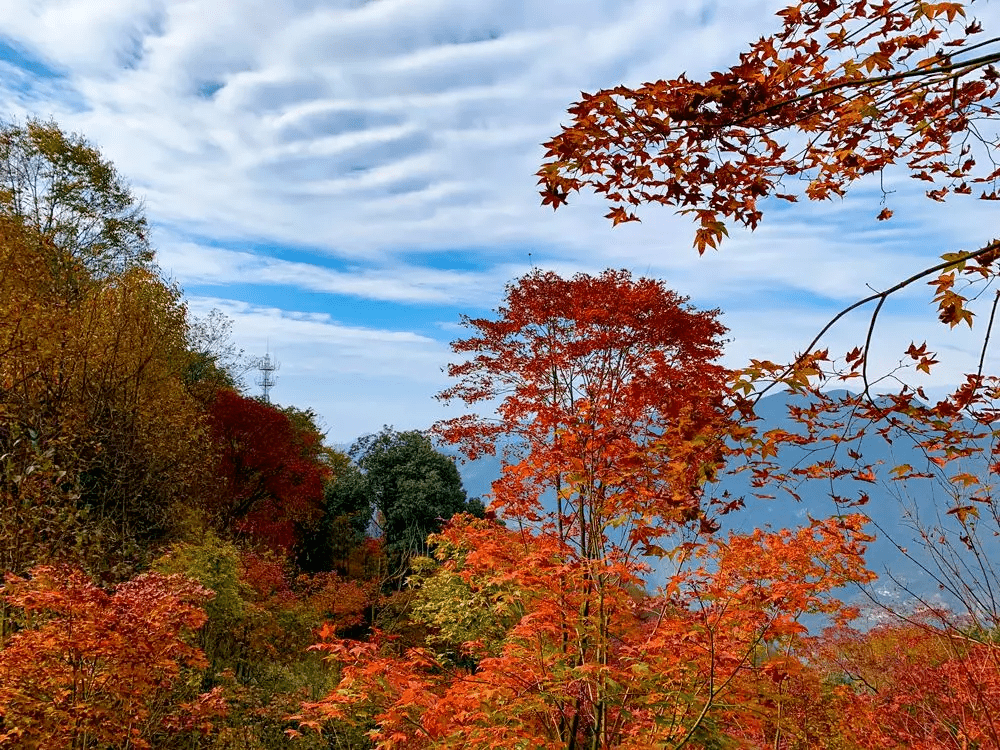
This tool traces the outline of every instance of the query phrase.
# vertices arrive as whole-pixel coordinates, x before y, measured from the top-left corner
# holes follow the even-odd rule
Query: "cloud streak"
[[[505,280],[492,273],[468,272],[420,267],[381,269],[351,269],[342,271],[307,263],[283,260],[253,253],[222,249],[190,243],[172,243],[161,246],[157,260],[170,277],[184,279],[189,285],[206,286],[222,286],[240,284],[290,287],[295,289],[381,301],[402,303],[475,306]]]
[[[863,184],[845,202],[765,208],[767,216],[756,234],[736,231],[720,252],[699,259],[691,248],[691,223],[666,211],[643,210],[644,223],[609,229],[600,200],[582,195],[556,214],[539,206],[534,174],[544,155],[540,144],[556,133],[579,92],[673,76],[685,70],[693,78],[732,63],[748,41],[774,30],[782,0],[368,0],[25,0],[0,6],[0,100],[11,116],[51,116],[95,142],[145,197],[163,268],[202,301],[210,298],[237,318],[244,348],[266,346],[261,330],[297,343],[284,357],[313,363],[284,382],[289,399],[305,405],[327,403],[344,431],[373,427],[356,394],[334,404],[329,393],[366,392],[387,421],[390,407],[431,420],[430,388],[447,359],[446,332],[462,313],[483,314],[501,300],[504,282],[536,265],[568,273],[618,267],[662,278],[701,307],[722,307],[732,331],[731,358],[790,358],[834,310],[923,266],[940,252],[979,245],[993,212],[968,201],[928,207],[917,184],[886,174],[897,219],[885,225],[873,221],[882,196],[878,184]],[[924,320],[927,304],[913,292],[886,321]],[[1000,7],[976,5],[987,29],[1000,27]],[[361,366],[388,384],[378,395],[365,391]],[[324,357],[339,374],[337,383],[305,376],[321,372]],[[843,331],[844,344],[864,336],[861,318]],[[378,312],[379,323],[359,324],[369,311]],[[403,352],[392,373],[390,351]],[[416,340],[385,339],[387,330]]]

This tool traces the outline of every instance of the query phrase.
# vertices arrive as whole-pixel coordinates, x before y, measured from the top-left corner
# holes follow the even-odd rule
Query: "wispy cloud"
[[[0,101],[9,114],[51,116],[97,143],[143,195],[157,234],[161,265],[183,285],[235,316],[245,348],[259,348],[265,329],[295,343],[284,359],[313,363],[284,376],[288,399],[329,409],[343,429],[369,429],[374,413],[433,419],[428,383],[440,381],[449,327],[462,311],[478,315],[499,303],[505,281],[537,264],[567,273],[613,266],[663,278],[702,307],[722,307],[732,332],[730,359],[791,357],[832,311],[955,247],[977,246],[991,231],[993,211],[969,201],[929,206],[917,184],[887,174],[896,221],[881,225],[873,220],[882,194],[873,182],[839,203],[768,207],[763,225],[754,235],[735,229],[722,251],[699,259],[691,248],[692,226],[667,210],[644,210],[644,224],[609,229],[599,200],[582,195],[556,214],[539,206],[534,175],[543,156],[542,142],[554,135],[579,92],[687,73],[695,77],[731,63],[747,42],[775,29],[782,0],[321,0],[29,0],[0,4]],[[930,310],[915,292],[886,314],[886,330],[898,338]],[[1000,6],[975,4],[988,29],[1000,27]],[[837,330],[845,345],[863,338],[864,320]],[[372,306],[379,307],[379,324],[356,326]],[[322,361],[328,361],[342,380],[324,380]],[[351,304],[359,310],[345,326],[340,311]],[[389,385],[369,394],[370,379]],[[386,331],[416,340],[385,339]]]
[[[392,268],[337,270],[314,264],[283,260],[253,253],[236,251],[189,243],[170,243],[161,246],[157,261],[170,277],[186,280],[189,285],[206,286],[247,285],[278,286],[372,300],[421,304],[435,304],[476,306],[507,279],[494,273],[467,272],[416,266],[396,266]]]
[[[217,308],[233,321],[233,337],[250,354],[260,356],[267,350],[281,365],[272,395],[274,402],[312,408],[323,417],[329,438],[336,443],[348,443],[361,434],[377,431],[384,424],[393,424],[399,429],[424,429],[445,413],[432,397],[447,384],[440,367],[450,358],[446,346],[439,341],[407,331],[343,325],[324,313],[307,313],[210,297],[193,296],[187,302],[193,313],[202,317]],[[256,373],[253,369],[246,376],[252,392],[260,392],[254,384]]]

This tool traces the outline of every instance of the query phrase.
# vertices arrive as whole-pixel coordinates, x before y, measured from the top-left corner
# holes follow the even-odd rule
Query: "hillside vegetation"
[[[944,326],[973,325],[971,300],[995,279],[1000,245],[951,254],[854,306],[873,305],[868,338],[839,358],[813,342],[789,365],[757,360],[735,372],[720,365],[726,333],[718,310],[703,310],[659,281],[616,270],[565,278],[540,268],[508,283],[501,306],[489,317],[465,318],[444,398],[469,410],[428,430],[362,435],[346,454],[328,447],[313,410],[254,399],[241,389],[242,361],[220,315],[197,321],[157,268],[142,207],[114,167],[82,136],[66,134],[53,122],[0,125],[0,652],[0,747],[50,749],[483,748],[591,750],[665,748],[1000,748],[1000,580],[995,569],[1000,507],[995,497],[1000,381],[982,370],[993,319],[986,326],[979,368],[937,402],[908,378],[934,368],[937,355],[914,341],[899,368],[881,379],[869,369],[869,348],[887,297],[926,280]],[[613,223],[635,220],[634,207],[657,202],[692,215],[698,252],[724,242],[727,221],[756,227],[768,196],[793,202],[781,179],[801,177],[804,197],[821,200],[844,194],[856,180],[895,164],[932,183],[930,198],[973,192],[994,200],[1000,169],[977,170],[975,154],[996,147],[973,123],[995,119],[999,58],[960,2],[820,2],[795,3],[781,13],[783,28],[704,83],[679,78],[585,95],[551,143],[540,175],[544,202],[558,208],[573,192],[592,190],[608,199]],[[921,587],[897,580],[908,600],[859,611],[857,595],[875,580],[865,554],[877,538],[881,562],[888,555],[919,569]],[[446,445],[470,460],[492,457],[498,470],[484,503],[468,497]],[[871,500],[876,485],[898,496],[902,516]],[[787,515],[769,526],[766,507]]]

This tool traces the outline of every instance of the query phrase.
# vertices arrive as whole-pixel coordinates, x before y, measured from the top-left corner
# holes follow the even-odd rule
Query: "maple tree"
[[[205,589],[182,577],[145,574],[118,586],[113,595],[101,590],[78,570],[38,565],[26,579],[7,573],[1,595],[16,614],[18,629],[6,639],[0,652],[0,747],[39,748],[155,747],[155,740],[192,729],[207,730],[225,710],[218,691],[185,695],[185,672],[204,667],[204,655],[186,639],[206,621],[201,606],[211,595]]]
[[[681,76],[632,88],[620,86],[585,96],[569,110],[574,120],[547,144],[547,161],[539,172],[543,202],[558,208],[575,191],[592,190],[608,200],[613,223],[638,219],[635,208],[646,203],[671,206],[695,219],[695,246],[700,253],[722,242],[732,222],[754,229],[763,216],[764,200],[824,200],[843,195],[861,178],[895,168],[928,185],[926,196],[938,202],[953,194],[997,200],[996,130],[1000,51],[964,2],[802,0],[779,11],[780,30],[751,44],[735,65],[700,82]],[[879,316],[890,296],[923,281],[930,285],[940,321],[947,326],[974,325],[973,299],[985,296],[995,278],[1000,246],[992,239],[977,250],[946,252],[939,261],[859,300],[835,316],[789,365],[754,360],[737,379],[737,387],[756,398],[779,384],[810,396],[793,414],[804,433],[779,432],[755,438],[749,454],[757,484],[788,485],[805,477],[840,483],[832,495],[841,506],[867,503],[864,483],[881,482],[918,497],[932,491],[944,499],[937,511],[919,518],[912,542],[923,550],[925,572],[985,633],[1000,625],[996,573],[988,562],[995,553],[990,541],[1000,530],[1000,515],[995,498],[999,380],[983,370],[1000,295],[994,295],[978,358],[952,392],[934,402],[899,369],[883,377],[870,371],[871,348]],[[864,341],[839,359],[818,346],[825,333],[846,314],[867,305],[873,308]],[[880,467],[864,459],[859,447],[864,435],[909,441],[923,456],[920,463]],[[798,477],[776,469],[774,453],[795,442],[828,446],[832,458],[797,467]],[[900,357],[917,372],[929,373],[939,357],[923,343],[913,342]],[[858,381],[863,391],[837,399],[819,390],[833,382]],[[902,383],[896,392],[875,397],[874,384]],[[886,192],[876,219],[893,217]],[[907,557],[907,539],[896,539],[898,553]],[[913,502],[906,511],[918,518]]]
[[[438,431],[474,456],[507,438],[502,477],[494,483],[491,511],[504,521],[457,516],[434,540],[438,563],[417,567],[415,618],[433,631],[423,647],[376,630],[367,643],[332,638],[317,645],[341,665],[340,686],[321,701],[306,706],[306,726],[330,717],[370,725],[377,747],[611,748],[708,743],[734,734],[724,728],[744,672],[780,673],[783,661],[758,658],[766,644],[789,644],[805,630],[797,621],[805,613],[847,614],[832,592],[847,582],[869,580],[861,559],[866,537],[859,516],[817,521],[798,531],[715,537],[704,491],[742,431],[725,400],[729,373],[713,361],[720,354],[723,329],[712,312],[697,311],[658,282],[615,271],[565,280],[552,273],[536,271],[511,284],[496,319],[465,320],[475,335],[452,345],[466,360],[449,368],[459,383],[442,395],[473,403],[501,398],[497,419],[469,415],[440,424]],[[672,569],[659,593],[647,593],[645,576],[653,560]]]
[[[905,620],[887,621],[864,631],[840,626],[800,641],[792,654],[791,668],[776,681],[767,676],[756,685],[758,703],[780,702],[783,710],[764,721],[745,720],[755,712],[751,700],[734,713],[736,734],[752,747],[810,748],[866,750],[880,748],[961,749],[998,746],[997,704],[1000,684],[996,646],[965,633],[941,628],[941,611],[924,610]]]
[[[606,271],[597,277],[580,274],[569,280],[538,270],[509,285],[497,320],[463,319],[476,335],[452,344],[456,353],[469,356],[466,362],[449,366],[449,374],[461,381],[441,394],[444,400],[460,399],[470,405],[502,398],[496,419],[467,415],[440,424],[437,429],[446,441],[457,443],[469,458],[495,450],[495,442],[504,435],[515,439],[508,447],[510,457],[521,451],[527,460],[508,462],[504,469],[505,481],[495,486],[496,504],[516,516],[534,519],[540,509],[540,487],[555,491],[557,528],[563,542],[577,541],[580,555],[604,556],[596,544],[612,525],[626,526],[632,547],[650,544],[670,522],[698,515],[700,486],[713,476],[715,465],[722,457],[721,433],[726,430],[728,415],[722,403],[728,373],[714,361],[721,353],[722,326],[715,311],[699,312],[654,279],[633,280],[626,271]]]
[[[861,748],[893,747],[938,748],[992,747],[1000,745],[1000,660],[1000,651],[992,637],[976,637],[974,631],[958,632],[941,626],[940,613],[927,612],[906,622],[890,623],[864,633],[838,630],[820,639],[813,647],[813,665],[840,678],[847,688],[836,706],[843,722],[841,732]]]
[[[503,397],[497,423],[471,416],[444,425],[442,434],[463,442],[471,456],[491,449],[497,436],[517,436],[501,480],[494,486],[495,506],[517,530],[490,523],[454,523],[443,533],[442,570],[418,581],[430,597],[416,609],[425,622],[438,623],[451,656],[397,646],[379,633],[368,645],[339,641],[322,644],[344,665],[340,688],[316,706],[322,716],[364,715],[379,746],[579,747],[716,745],[726,736],[773,746],[801,746],[818,726],[839,735],[827,746],[939,743],[990,743],[991,722],[956,716],[954,708],[995,679],[996,588],[986,541],[998,516],[989,483],[970,460],[995,453],[998,382],[978,371],[949,396],[930,406],[919,386],[876,399],[867,365],[871,331],[888,296],[929,278],[943,324],[972,323],[965,283],[992,279],[998,248],[992,242],[977,251],[956,253],[847,309],[875,303],[868,340],[837,363],[813,341],[791,366],[758,361],[732,376],[736,391],[755,398],[780,383],[805,396],[791,407],[798,431],[727,429],[721,402],[705,399],[693,432],[670,440],[670,428],[643,429],[674,394],[660,394],[645,411],[603,410],[600,398],[571,386],[607,378],[615,357],[557,358],[564,338],[585,348],[605,332],[580,321],[569,295],[551,294],[552,312],[523,343],[519,326],[535,312],[529,299],[516,297],[492,328],[477,320],[480,336],[458,344],[470,359],[452,370],[465,380],[446,395],[477,403]],[[985,184],[981,198],[996,199],[993,143],[976,125],[995,116],[999,56],[960,2],[818,2],[794,3],[782,12],[783,30],[754,44],[737,65],[701,84],[685,78],[589,94],[570,111],[575,121],[547,145],[549,162],[540,171],[544,203],[559,207],[573,191],[591,188],[608,199],[614,224],[636,219],[635,206],[662,202],[694,216],[696,249],[716,247],[727,234],[726,219],[755,228],[766,196],[795,201],[793,177],[811,200],[839,196],[859,178],[902,162],[936,200]],[[860,564],[863,516],[843,516],[799,531],[713,538],[700,491],[725,457],[741,456],[762,492],[812,479],[830,483],[839,507],[864,505],[867,495],[845,491],[843,481],[878,482],[880,469],[862,457],[859,441],[867,434],[889,441],[903,437],[925,452],[927,466],[892,466],[889,481],[933,480],[950,489],[937,528],[920,528],[923,543],[948,547],[936,559],[937,580],[966,604],[971,621],[950,614],[921,632],[937,643],[965,643],[916,679],[925,645],[898,632],[898,689],[852,714],[859,726],[846,730],[835,711],[858,693],[830,686],[835,673],[815,678],[799,647],[797,616],[820,601],[834,613],[839,605],[817,596],[844,582],[871,580]],[[642,593],[638,551],[712,562],[679,570],[668,581],[663,609]],[[493,617],[449,619],[441,590],[471,602],[493,601]],[[831,447],[835,457],[780,468],[776,452],[794,446]],[[709,536],[676,546],[655,543],[694,519]],[[830,378],[862,380],[864,392],[835,398],[818,390]],[[913,344],[904,356],[921,372],[937,363],[926,345]],[[869,731],[889,707],[904,707],[899,723],[878,734]],[[641,652],[628,674],[618,669],[636,642],[670,645]],[[965,671],[963,686],[933,702],[934,686]],[[716,701],[713,685],[723,685],[732,700]],[[806,707],[823,707],[822,719],[809,719]],[[549,508],[539,501],[543,486],[553,494]],[[734,624],[710,615],[739,612]],[[746,419],[751,405],[735,397]],[[988,717],[989,697],[976,698]],[[712,442],[713,429],[732,440]],[[628,619],[646,605],[649,617]],[[630,682],[648,669],[655,678]],[[808,697],[787,691],[808,685]],[[633,344],[618,332],[608,340]],[[626,293],[620,307],[636,307]],[[654,621],[653,638],[641,629]]]
[[[778,705],[762,703],[759,685],[784,681],[798,670],[797,659],[788,654],[805,628],[797,621],[805,612],[838,614],[843,608],[829,593],[848,582],[868,579],[862,564],[863,541],[858,517],[816,522],[801,531],[721,538],[687,548],[697,563],[672,576],[661,595],[646,594],[639,576],[604,582],[598,617],[587,606],[593,587],[583,565],[560,556],[564,551],[549,538],[466,517],[449,525],[442,536],[446,548],[464,550],[458,558],[442,557],[443,570],[421,583],[420,620],[441,632],[425,646],[402,646],[394,636],[375,631],[367,643],[331,638],[317,645],[340,664],[340,685],[323,700],[304,706],[307,727],[331,718],[373,728],[372,737],[379,748],[464,747],[628,748],[700,746],[746,736],[750,725],[760,726],[780,713]]]
[[[547,144],[547,160],[539,172],[543,202],[557,208],[574,192],[591,189],[611,202],[609,217],[615,224],[638,219],[634,207],[651,203],[672,206],[696,220],[695,246],[701,254],[728,235],[726,219],[754,229],[763,216],[763,199],[797,201],[796,184],[813,201],[842,196],[855,181],[899,164],[915,179],[932,183],[926,195],[939,201],[949,194],[971,194],[978,184],[982,200],[998,199],[994,186],[1000,174],[991,155],[998,143],[984,124],[996,117],[998,40],[984,37],[981,23],[969,17],[965,2],[803,0],[780,10],[781,30],[750,45],[737,64],[698,83],[682,76],[632,88],[621,86],[586,95],[570,109],[574,121]],[[978,250],[946,253],[939,262],[863,299],[838,314],[806,348],[797,364],[799,377],[788,368],[770,368],[793,384],[816,374],[827,353],[813,351],[823,334],[840,318],[863,305],[876,303],[865,347],[855,348],[845,363],[857,365],[868,388],[867,357],[876,319],[889,295],[927,278],[944,324],[973,323],[968,301],[977,293],[973,283],[992,279],[999,246],[991,241]],[[933,352],[915,344],[905,353],[925,373],[936,363]],[[889,220],[893,212],[886,206],[877,217]]]
[[[360,624],[360,613],[368,603],[368,593],[359,582],[346,580],[333,573],[297,574],[290,561],[269,551],[248,552],[209,533],[200,543],[176,542],[154,564],[155,571],[180,576],[196,581],[214,595],[204,606],[208,621],[199,632],[199,643],[212,663],[214,673],[230,667],[239,679],[246,681],[259,678],[269,662],[293,656],[309,645],[312,629],[325,625],[338,631]]]
[[[1000,531],[1000,512],[995,497],[1000,381],[983,370],[1000,294],[995,296],[976,365],[952,392],[934,402],[897,372],[889,373],[900,389],[877,397],[872,390],[881,380],[868,369],[874,331],[888,297],[926,280],[943,325],[974,324],[970,303],[995,281],[998,244],[994,239],[977,250],[945,253],[939,261],[859,300],[834,317],[791,365],[754,361],[735,378],[736,388],[753,397],[781,384],[806,396],[790,406],[796,434],[776,429],[745,442],[755,484],[768,492],[812,479],[823,481],[838,507],[865,505],[865,483],[883,482],[914,498],[903,508],[913,526],[912,544],[923,553],[916,558],[905,539],[892,539],[901,557],[910,557],[956,609],[941,607],[925,592],[898,581],[932,616],[920,618],[896,608],[898,619],[869,632],[843,630],[822,640],[806,654],[798,672],[782,683],[785,718],[758,726],[750,742],[778,747],[996,747],[996,686],[1000,668],[995,634],[1000,623],[994,540]],[[700,83],[685,77],[588,95],[571,109],[574,121],[548,144],[548,161],[539,173],[544,202],[558,208],[574,190],[592,189],[609,200],[614,224],[637,219],[635,207],[649,202],[672,206],[696,220],[695,246],[700,253],[723,242],[729,220],[754,229],[763,216],[764,198],[795,201],[797,184],[812,201],[844,195],[853,182],[897,165],[928,185],[927,197],[940,202],[950,193],[997,200],[996,123],[1000,52],[962,2],[823,2],[798,2],[781,11],[782,30],[751,45],[735,66]],[[834,323],[865,304],[873,306],[865,342],[837,360],[817,344]],[[882,466],[863,457],[865,438],[914,445],[921,462]],[[782,469],[774,458],[793,444],[824,451],[824,458]],[[914,341],[901,358],[918,372],[930,373],[938,355]],[[835,397],[820,390],[823,385],[858,380],[863,391]],[[893,217],[886,193],[877,220]],[[921,507],[920,496],[944,498],[931,508]]]
[[[213,439],[219,450],[218,471],[225,484],[223,492],[217,497],[211,511],[220,528],[239,532],[276,550],[291,551],[300,538],[304,527],[314,524],[322,515],[324,481],[330,476],[330,467],[320,459],[322,436],[313,428],[297,427],[287,414],[274,406],[243,396],[232,390],[222,389],[216,393],[209,415]]]
[[[208,532],[202,540],[175,543],[152,565],[158,573],[183,576],[195,581],[214,594],[204,605],[206,622],[197,632],[195,642],[203,651],[208,662],[200,683],[203,689],[217,689],[229,708],[227,715],[216,722],[211,747],[243,747],[255,749],[286,746],[287,717],[304,698],[317,696],[328,688],[330,677],[317,654],[305,651],[320,629],[332,633],[349,632],[359,628],[378,582],[343,578],[333,573],[301,574],[288,558],[267,550],[250,551]]]

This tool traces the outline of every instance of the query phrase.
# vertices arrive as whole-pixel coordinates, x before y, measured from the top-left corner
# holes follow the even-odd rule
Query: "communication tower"
[[[268,351],[264,357],[258,359],[256,363],[256,368],[261,372],[261,376],[255,380],[256,384],[262,388],[264,403],[270,403],[270,389],[274,387],[277,383],[277,378],[274,377],[274,373],[280,368],[280,363],[275,359],[271,358]]]

